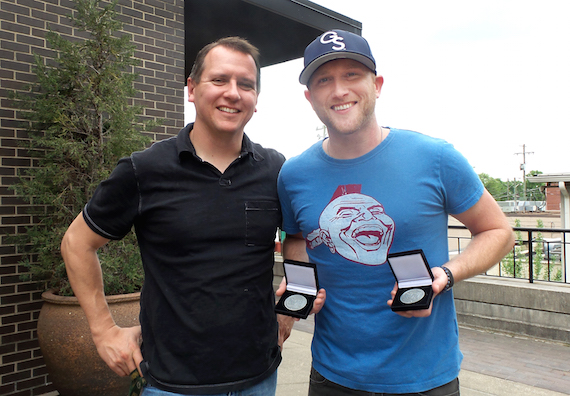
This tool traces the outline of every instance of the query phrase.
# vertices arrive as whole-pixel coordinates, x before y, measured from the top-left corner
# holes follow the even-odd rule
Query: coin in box
[[[275,309],[277,313],[299,318],[306,319],[312,309],[318,290],[318,280],[316,266],[315,264],[286,259],[283,263],[286,283],[286,290],[279,300]]]

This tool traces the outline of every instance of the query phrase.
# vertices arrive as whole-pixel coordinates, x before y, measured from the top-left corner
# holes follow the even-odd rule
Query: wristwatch
[[[452,288],[454,284],[454,280],[453,275],[450,270],[449,268],[443,266],[441,267],[446,274],[447,276],[447,283],[443,290],[442,289],[442,293],[444,293],[448,291]]]

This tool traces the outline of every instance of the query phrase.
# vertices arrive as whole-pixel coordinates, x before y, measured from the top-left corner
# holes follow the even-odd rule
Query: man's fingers
[[[282,296],[286,290],[286,279],[284,278],[282,278],[282,280],[276,292],[276,296]]]

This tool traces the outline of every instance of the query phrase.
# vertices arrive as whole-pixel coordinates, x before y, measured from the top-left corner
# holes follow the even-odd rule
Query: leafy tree
[[[541,189],[542,186],[544,186],[544,183],[535,183],[527,181],[526,188],[527,186],[527,194],[528,200],[537,201],[542,201],[546,200],[545,194]],[[527,177],[531,176],[535,176],[544,173],[540,171],[535,170],[528,172]]]
[[[22,172],[18,183],[13,189],[29,203],[37,220],[24,234],[16,235],[16,242],[33,279],[41,282],[44,288],[59,288],[62,295],[71,293],[64,264],[59,251],[61,240],[68,226],[80,212],[100,181],[107,177],[120,158],[145,147],[150,141],[142,132],[156,126],[157,122],[141,121],[142,108],[131,104],[136,94],[133,83],[138,76],[131,71],[139,62],[134,56],[135,47],[129,36],[120,34],[121,25],[114,10],[117,1],[100,7],[98,0],[73,0],[76,6],[75,16],[69,16],[75,28],[84,33],[85,40],[68,40],[52,30],[45,37],[57,55],[52,61],[35,55],[35,73],[37,81],[31,85],[28,93],[15,96],[27,121],[30,139],[27,144],[30,154],[37,159],[37,165]],[[142,286],[143,276],[136,239],[132,233],[126,239],[110,243],[100,250],[99,255],[103,270],[107,294],[116,294],[135,291]]]
[[[497,201],[516,200],[522,200],[525,195],[524,192],[524,182],[515,180],[505,182],[498,178],[494,178],[484,172],[478,175],[484,186]],[[534,201],[545,201],[545,196],[541,189],[542,183],[536,183],[526,182],[527,200]],[[532,171],[526,176],[534,176],[543,172],[537,171]]]
[[[493,197],[497,200],[499,200],[505,196],[506,187],[504,182],[497,178],[493,178],[486,173],[482,173],[478,175],[481,181],[485,187]]]

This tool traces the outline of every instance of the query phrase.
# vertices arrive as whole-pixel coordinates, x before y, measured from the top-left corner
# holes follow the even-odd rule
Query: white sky
[[[395,128],[410,129],[447,140],[465,155],[477,173],[486,173],[503,181],[523,178],[521,170],[523,143],[526,147],[526,169],[551,173],[570,172],[569,149],[570,145],[570,3],[566,0],[469,0],[311,0],[316,3],[361,22],[363,26],[362,34],[370,43],[379,73],[385,80],[380,98],[377,103],[377,117],[381,125]],[[303,95],[304,87],[297,82],[303,66],[302,58],[262,69],[262,88],[256,112],[245,131],[253,141],[280,151],[288,158],[299,154],[316,141],[322,125]],[[189,104],[186,114],[187,123],[193,120],[193,105]],[[287,37],[275,37],[276,46]]]

